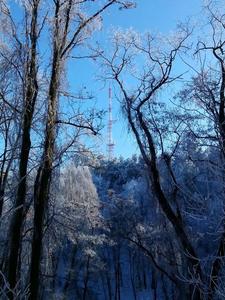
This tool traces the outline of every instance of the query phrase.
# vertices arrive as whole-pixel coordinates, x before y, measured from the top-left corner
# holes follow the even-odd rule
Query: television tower
[[[111,160],[113,158],[114,154],[114,147],[115,145],[112,136],[112,130],[113,122],[114,122],[112,118],[112,91],[110,86],[109,88],[109,99],[108,116],[108,127],[107,125],[108,133],[108,141],[107,148],[108,156],[108,160]]]

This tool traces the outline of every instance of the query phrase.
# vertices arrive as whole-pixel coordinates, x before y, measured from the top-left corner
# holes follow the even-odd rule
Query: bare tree
[[[23,117],[21,135],[21,147],[19,157],[19,180],[13,214],[10,225],[9,234],[9,252],[6,267],[7,278],[11,289],[15,288],[17,281],[18,264],[19,254],[19,250],[21,246],[21,238],[23,219],[24,205],[26,197],[27,181],[27,171],[31,146],[30,135],[34,110],[38,94],[37,71],[37,41],[39,32],[38,31],[38,10],[40,2],[39,0],[35,0],[30,2],[28,6],[24,6],[26,21],[26,25],[25,29],[27,33],[28,37],[26,44],[28,50],[26,54],[25,70],[23,71],[21,75],[23,83],[23,107],[22,111]],[[15,24],[14,24],[9,10],[6,11],[9,17],[9,22],[11,23],[12,33],[20,47],[25,47],[17,38]],[[13,294],[8,296],[13,298]]]
[[[20,92],[18,91],[17,82],[18,78],[15,74],[14,66],[12,68],[11,60],[15,57],[15,53],[7,53],[7,59],[5,59],[5,54],[3,51],[0,61],[1,69],[0,82],[1,80],[0,87],[1,115],[0,116],[0,138],[2,145],[2,150],[0,156],[0,218],[2,217],[3,207],[7,184],[8,180],[9,172],[11,168],[13,161],[16,157],[18,146],[19,137],[18,133],[20,126],[20,112],[17,108],[18,104],[18,96],[14,92],[14,90]]]
[[[159,159],[162,155],[166,158],[172,180],[177,188],[178,188],[172,168],[169,162],[172,157],[165,152],[164,143],[166,144],[165,135],[166,129],[161,129],[158,122],[162,114],[159,109],[158,115],[153,115],[153,108],[157,101],[160,91],[174,81],[179,77],[172,76],[172,68],[179,52],[184,47],[184,43],[190,34],[190,31],[182,29],[177,35],[176,42],[167,41],[162,50],[163,41],[157,41],[156,38],[148,34],[144,37],[139,37],[135,32],[125,32],[123,36],[120,32],[116,32],[113,42],[114,50],[110,57],[105,55],[103,51],[97,51],[101,56],[103,63],[107,70],[105,75],[109,78],[113,78],[117,83],[121,92],[123,112],[134,135],[147,168],[150,181],[158,202],[164,214],[171,224],[176,234],[187,260],[189,271],[189,283],[190,289],[186,296],[190,298],[189,291],[194,299],[199,299],[201,293],[198,285],[201,281],[202,273],[198,256],[186,231],[182,215],[179,209],[179,205],[172,204],[163,188],[161,180],[161,174],[159,166]],[[138,66],[143,60],[145,65],[142,72],[137,71]],[[130,87],[125,81],[125,75],[127,80],[131,81]],[[141,43],[142,38],[147,43]],[[125,71],[130,70],[130,74]],[[174,203],[176,204],[176,200],[174,197]],[[158,46],[161,42],[161,47]]]
[[[225,44],[225,17],[219,6],[220,2],[209,1],[205,7],[205,11],[208,18],[208,22],[206,26],[207,37],[201,36],[198,41],[195,53],[197,63],[199,67],[191,67],[194,72],[194,75],[191,81],[181,93],[180,98],[184,99],[188,97],[192,102],[191,106],[195,109],[195,117],[202,119],[201,124],[202,128],[198,128],[192,129],[192,132],[202,145],[207,144],[209,148],[213,146],[218,148],[221,154],[221,158],[220,162],[215,161],[211,163],[219,170],[224,167],[225,147],[225,62],[224,58]],[[224,250],[225,236],[224,218],[223,216],[218,246],[213,256],[209,278],[209,285],[207,289],[208,295],[208,299],[213,299],[218,287],[219,277],[221,275],[222,267],[221,261],[225,254]]]
[[[37,299],[38,295],[39,281],[39,273],[41,257],[43,234],[44,217],[48,204],[49,191],[53,167],[56,143],[56,127],[57,121],[59,92],[62,74],[64,67],[69,55],[74,48],[80,44],[89,36],[91,28],[105,10],[114,4],[118,4],[123,8],[128,8],[132,6],[132,2],[111,0],[106,2],[92,14],[89,16],[85,16],[80,9],[86,1],[67,1],[55,0],[54,3],[53,32],[52,40],[53,50],[52,48],[51,69],[49,88],[47,98],[48,103],[43,154],[41,164],[37,172],[34,189],[34,232],[32,242],[31,267],[30,276],[30,285],[31,299]],[[82,125],[76,124],[72,125],[93,131],[92,126],[84,121]]]

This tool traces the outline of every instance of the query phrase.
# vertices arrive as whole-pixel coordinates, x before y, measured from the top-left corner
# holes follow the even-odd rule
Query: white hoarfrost
[[[97,192],[92,180],[92,176],[88,167],[77,167],[74,165],[72,165],[63,170],[60,178],[58,204],[57,203],[58,210],[58,214],[63,223],[67,225],[68,229],[67,233],[69,239],[76,243],[79,240],[85,240],[89,234],[92,235],[92,231],[101,224],[101,219],[99,209],[99,202]]]

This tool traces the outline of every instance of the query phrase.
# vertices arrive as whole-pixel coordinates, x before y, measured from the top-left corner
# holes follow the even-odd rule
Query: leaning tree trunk
[[[141,153],[146,164],[148,169],[148,175],[152,184],[153,188],[159,204],[163,212],[173,227],[176,234],[182,247],[184,252],[188,254],[187,259],[188,265],[192,275],[196,275],[202,280],[202,273],[198,258],[192,245],[186,233],[183,222],[179,215],[174,212],[162,188],[160,181],[160,174],[157,165],[157,156],[154,142],[150,131],[143,117],[140,107],[136,111],[136,119],[138,124],[135,123],[132,116],[130,104],[128,98],[127,103],[127,115],[129,123],[135,136],[140,149]],[[194,295],[192,295],[192,299],[196,299],[197,300],[201,299],[201,294],[200,290],[191,283],[189,287],[191,291],[194,291]],[[145,136],[148,147],[149,154],[146,150],[141,140],[141,138],[138,128],[139,126],[144,137]]]

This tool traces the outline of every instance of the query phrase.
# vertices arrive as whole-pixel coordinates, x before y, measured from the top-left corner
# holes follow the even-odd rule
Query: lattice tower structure
[[[109,100],[108,113],[108,124],[107,128],[108,134],[108,142],[107,146],[108,158],[109,160],[113,159],[114,155],[115,142],[114,144],[112,133],[113,129],[113,125],[114,121],[112,115],[112,90],[110,86],[109,88],[109,92],[108,96]]]

